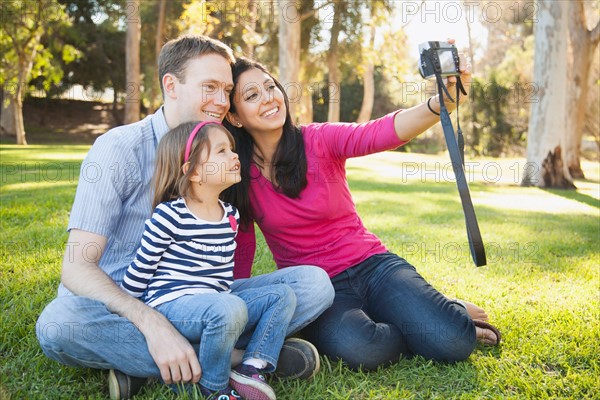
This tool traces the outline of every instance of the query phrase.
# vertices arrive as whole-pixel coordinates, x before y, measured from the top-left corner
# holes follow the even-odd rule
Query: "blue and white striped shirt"
[[[91,148],[82,165],[76,194],[70,215],[68,230],[77,229],[97,234],[107,238],[107,243],[99,263],[100,268],[119,285],[130,262],[134,258],[141,239],[145,221],[152,215],[151,198],[151,182],[155,167],[155,155],[158,142],[169,130],[162,108],[155,113],[136,123],[114,128],[99,137]],[[98,245],[91,243],[67,243],[68,251],[94,254],[98,249]],[[58,292],[58,296],[73,295],[61,282]]]
[[[227,292],[233,280],[234,252],[236,247],[235,238],[239,221],[239,214],[236,208],[227,203],[219,201],[224,211],[224,217],[216,223],[200,219],[190,212],[183,197],[173,201],[161,203],[156,208],[151,219],[146,221],[140,247],[134,260],[127,269],[122,286],[131,295],[142,299],[147,304],[153,307],[189,294]]]

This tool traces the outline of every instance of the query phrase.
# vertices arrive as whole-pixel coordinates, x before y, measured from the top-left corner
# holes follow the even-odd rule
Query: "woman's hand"
[[[427,101],[419,105],[410,108],[396,114],[394,121],[395,132],[400,140],[407,142],[419,135],[432,126],[440,122],[439,114],[440,110],[439,95],[429,98],[429,107]],[[459,68],[461,81],[467,94],[466,96],[461,93],[459,100],[461,104],[468,101],[472,79],[470,67],[464,55],[459,54],[460,63]],[[456,97],[456,77],[448,77],[446,84],[448,91],[452,97]],[[457,107],[456,103],[452,102],[444,96],[444,103],[449,112],[454,111]],[[449,43],[453,44],[455,39],[448,39]]]
[[[462,104],[468,100],[470,92],[472,80],[471,66],[466,57],[465,53],[459,53],[459,64],[460,78],[467,95],[461,93],[459,100],[460,104]],[[455,87],[456,87],[457,78],[453,76],[448,77],[447,86],[448,92],[455,98],[456,91]],[[448,111],[452,111],[456,109],[456,104],[449,101],[445,101],[446,106],[448,109]],[[455,40],[453,39],[448,39],[448,43],[454,44]]]

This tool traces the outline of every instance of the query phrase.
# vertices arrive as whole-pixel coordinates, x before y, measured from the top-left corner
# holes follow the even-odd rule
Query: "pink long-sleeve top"
[[[314,123],[302,127],[307,161],[307,185],[298,198],[290,198],[275,190],[270,182],[264,178],[256,165],[251,165],[251,180],[249,192],[252,217],[263,233],[278,268],[300,265],[315,265],[321,267],[332,277],[376,254],[387,252],[386,248],[378,238],[366,229],[357,213],[355,205],[352,199],[345,172],[346,159],[396,148],[405,143],[397,137],[394,127],[394,112],[379,119],[362,124],[348,123]],[[250,277],[256,246],[254,226],[247,231],[240,230],[236,239],[238,246],[236,251],[234,273],[236,279]]]

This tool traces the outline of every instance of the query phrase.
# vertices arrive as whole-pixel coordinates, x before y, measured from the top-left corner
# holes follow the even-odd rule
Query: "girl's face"
[[[284,96],[280,89],[276,86],[274,81],[270,75],[258,69],[254,68],[241,74],[235,88],[235,95],[233,101],[236,110],[236,114],[231,114],[231,122],[235,125],[241,124],[250,134],[268,133],[273,132],[280,134],[286,119],[287,110],[285,104]]]
[[[233,144],[227,134],[221,128],[210,128],[208,135],[210,143],[210,152],[207,148],[201,152],[199,156],[202,161],[198,164],[196,177],[201,185],[208,185],[221,188],[223,190],[236,183],[241,181],[239,156],[233,150]]]

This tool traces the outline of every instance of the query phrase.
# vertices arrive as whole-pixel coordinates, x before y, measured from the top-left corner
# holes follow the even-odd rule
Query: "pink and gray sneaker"
[[[244,399],[251,400],[277,400],[273,390],[266,382],[266,378],[264,372],[252,366],[248,365],[240,364],[231,371],[230,376],[230,384]]]
[[[201,385],[199,385],[201,393],[205,400],[247,400],[241,396],[229,385],[226,389],[215,391],[211,390]]]

